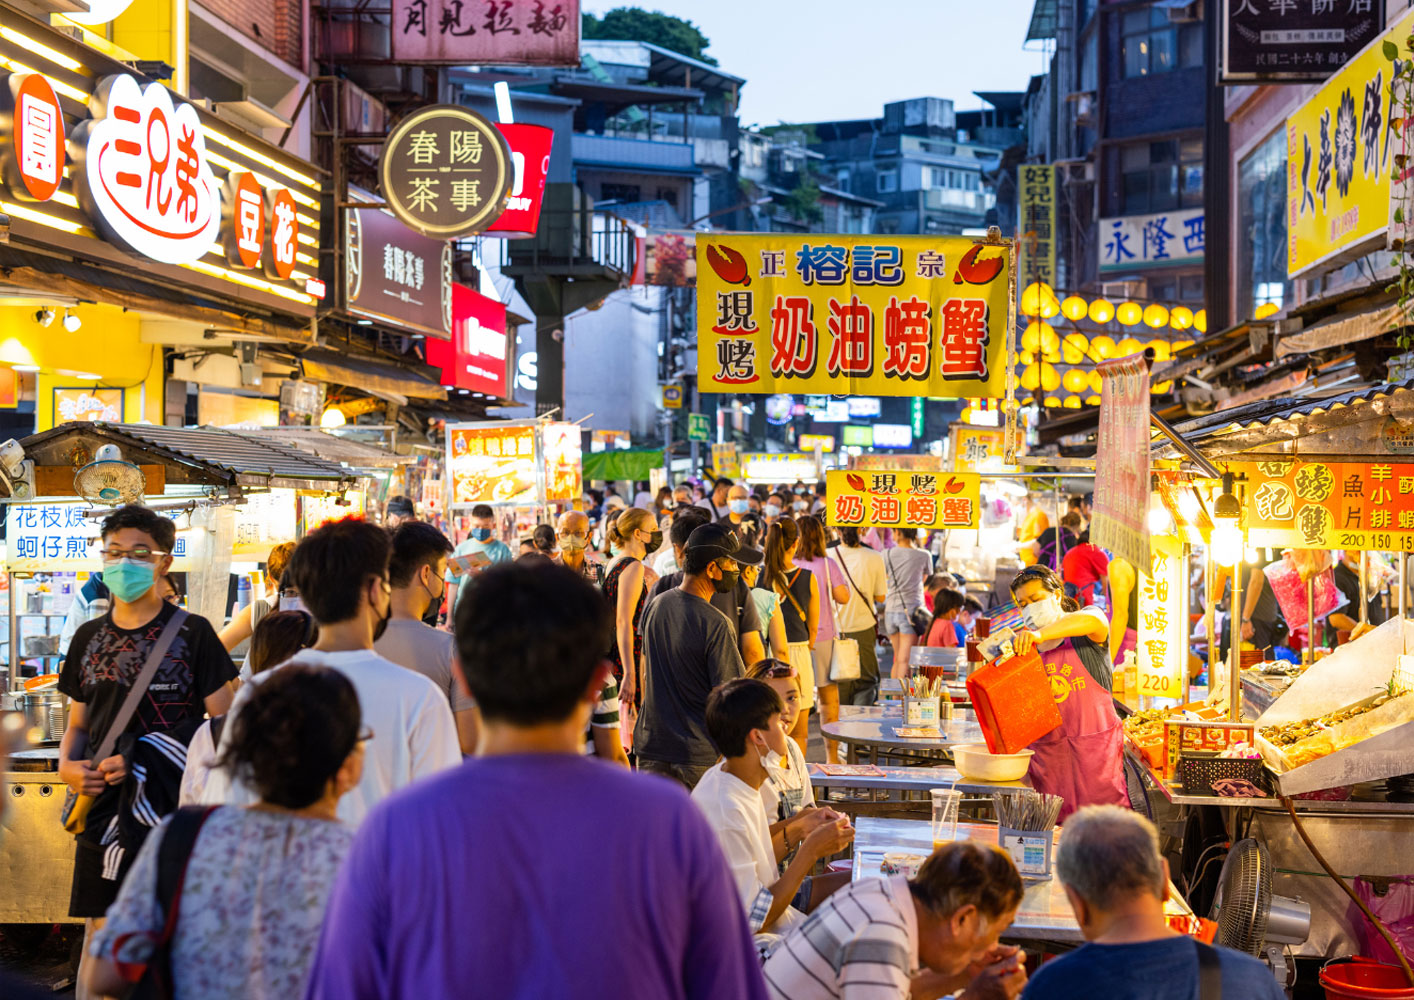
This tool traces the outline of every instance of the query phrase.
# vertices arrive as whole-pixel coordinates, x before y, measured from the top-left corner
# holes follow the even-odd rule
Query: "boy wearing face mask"
[[[817,861],[841,851],[853,841],[854,832],[847,818],[829,809],[811,809],[773,827],[769,822],[759,789],[768,779],[769,769],[780,766],[789,741],[780,719],[784,706],[778,693],[761,680],[741,678],[713,689],[706,705],[706,727],[711,740],[724,759],[705,773],[691,795],[715,832],[736,882],[752,933],[784,933],[803,922],[808,913],[850,880],[848,872],[809,877]],[[777,864],[798,846],[794,858],[781,874]]]
[[[513,554],[507,545],[495,537],[496,522],[494,510],[487,504],[478,504],[472,508],[471,515],[473,526],[468,538],[457,545],[452,554],[452,558],[478,553],[484,555],[492,565],[513,560]],[[446,595],[447,617],[449,622],[465,585],[470,582],[470,574],[462,575],[453,568],[448,568],[445,579],[449,586]]]
[[[72,699],[67,728],[61,741],[59,777],[76,793],[95,797],[77,842],[70,915],[86,919],[86,938],[90,937],[118,893],[123,850],[111,837],[104,842],[119,808],[120,788],[127,775],[124,756],[116,750],[103,760],[92,760],[94,749],[101,745],[149,657],[179,609],[163,599],[157,585],[171,565],[177,535],[173,521],[144,507],[132,505],[115,510],[101,525],[103,573],[112,604],[108,614],[78,626],[61,670],[58,689]],[[138,737],[165,731],[206,714],[220,715],[231,706],[236,669],[209,622],[198,615],[185,614],[180,623],[171,623],[176,633],[123,732]]]

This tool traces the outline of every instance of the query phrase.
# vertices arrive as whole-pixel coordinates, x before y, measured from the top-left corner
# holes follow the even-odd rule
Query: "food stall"
[[[446,426],[446,510],[450,519],[465,515],[476,505],[485,504],[501,512],[503,533],[513,538],[525,536],[534,525],[553,519],[555,513],[583,500],[581,433],[579,424],[544,420],[523,420],[452,424]]]
[[[22,456],[7,452],[6,475],[0,478],[0,503],[5,504],[7,529],[5,591],[9,636],[0,670],[0,707],[24,708],[39,739],[34,747],[15,755],[6,774],[7,807],[0,820],[0,923],[69,922],[67,888],[72,862],[72,842],[58,821],[65,790],[57,778],[58,742],[63,730],[65,699],[48,685],[25,691],[25,680],[58,670],[58,654],[49,650],[81,574],[98,568],[98,528],[103,516],[116,505],[138,500],[177,522],[174,571],[187,573],[187,608],[216,622],[224,621],[233,553],[239,550],[237,510],[264,508],[281,489],[338,496],[355,485],[344,466],[234,431],[83,422],[66,424],[19,441]],[[277,502],[268,514],[293,508]],[[116,456],[99,450],[114,445]]]

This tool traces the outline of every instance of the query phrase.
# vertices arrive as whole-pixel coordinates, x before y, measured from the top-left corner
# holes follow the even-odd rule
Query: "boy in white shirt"
[[[772,827],[759,793],[773,763],[778,765],[787,750],[787,736],[780,718],[784,706],[777,692],[760,680],[741,678],[715,688],[708,699],[705,722],[709,737],[724,759],[707,771],[691,794],[718,837],[738,888],[752,932],[784,933],[849,879],[849,872],[809,876],[817,861],[836,853],[852,842],[854,832],[847,818],[827,809],[810,809]],[[777,864],[797,845],[795,856],[781,875]]]

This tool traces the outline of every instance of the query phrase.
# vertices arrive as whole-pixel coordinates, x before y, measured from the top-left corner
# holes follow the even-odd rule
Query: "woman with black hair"
[[[1036,791],[1059,795],[1065,800],[1060,814],[1061,819],[1085,805],[1104,804],[1128,805],[1122,762],[1122,727],[1111,696],[1112,677],[1107,656],[1108,623],[1102,611],[1093,607],[1079,608],[1075,601],[1064,596],[1062,582],[1052,569],[1036,564],[1021,571],[1011,583],[1011,592],[1026,624],[1015,633],[1014,646],[1018,656],[1036,650],[1042,660],[1062,721],[1060,726],[1031,744],[1034,753],[1028,775]]]
[[[259,685],[234,721],[225,761],[261,796],[256,805],[179,811],[148,837],[92,945],[87,988],[98,995],[125,993],[147,970],[149,962],[165,965],[168,994],[180,998],[237,996],[255,998],[302,996],[335,876],[352,843],[353,832],[335,817],[339,798],[360,782],[364,742],[372,736],[361,729],[361,709],[353,686],[338,670],[297,664],[284,666]],[[159,900],[159,870],[171,867],[182,873],[170,902]],[[163,956],[153,954],[171,909],[180,914]],[[164,841],[179,827],[186,831],[184,860]]]

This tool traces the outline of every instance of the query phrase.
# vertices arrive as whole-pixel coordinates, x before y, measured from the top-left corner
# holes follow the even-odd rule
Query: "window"
[[[634,185],[605,182],[600,185],[600,201],[612,201],[624,203],[640,201],[640,186]]]
[[[1119,215],[1139,215],[1185,208],[1198,208],[1203,206],[1203,144],[1201,138],[1134,143],[1120,149],[1120,196]]]
[[[1129,78],[1164,73],[1180,68],[1201,67],[1203,56],[1202,24],[1178,24],[1171,22],[1166,8],[1155,6],[1123,13],[1121,23],[1122,70],[1124,77]]]
[[[676,210],[678,207],[678,188],[660,187],[657,190],[657,200],[665,202]]]
[[[949,172],[940,167],[927,166],[923,167],[923,186],[927,189],[934,189],[949,186],[947,176]]]
[[[836,175],[836,185],[839,190],[847,192],[851,191],[850,184],[850,173],[848,169],[839,169]]]
[[[898,189],[898,173],[895,169],[886,171],[879,171],[876,176],[877,190],[882,193],[896,192]]]
[[[1237,271],[1236,294],[1237,319],[1250,318],[1258,305],[1274,302],[1279,308],[1289,304],[1293,284],[1287,279],[1286,246],[1287,239],[1286,210],[1287,205],[1286,138],[1283,129],[1278,130],[1238,164],[1239,203],[1238,240],[1247,252],[1235,254]]]

